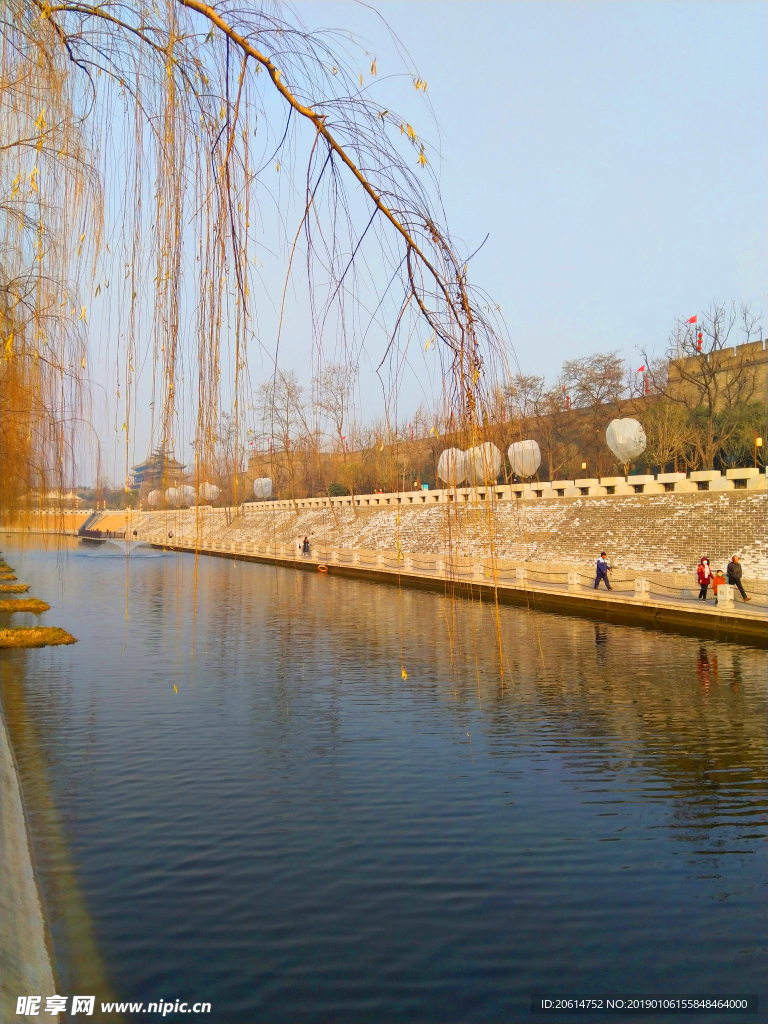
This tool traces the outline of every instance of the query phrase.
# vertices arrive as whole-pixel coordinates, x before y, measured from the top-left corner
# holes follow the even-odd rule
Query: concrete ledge
[[[19,995],[54,995],[57,991],[47,944],[47,931],[32,862],[17,771],[13,758],[4,721],[0,713],[0,1022],[16,1020],[16,1001]]]

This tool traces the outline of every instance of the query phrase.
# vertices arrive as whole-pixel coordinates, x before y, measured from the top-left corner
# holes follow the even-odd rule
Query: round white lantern
[[[609,448],[616,456],[621,463],[626,464],[637,458],[646,448],[646,435],[640,422],[633,418],[613,419],[606,430],[606,441]]]
[[[178,489],[178,501],[180,505],[187,505],[189,508],[195,506],[197,499],[197,494],[194,487],[187,485],[181,485]]]
[[[253,487],[253,493],[256,498],[261,500],[268,499],[272,494],[272,482],[270,478],[258,478],[254,480]]]
[[[512,470],[518,477],[525,478],[534,476],[541,464],[541,452],[536,440],[524,440],[510,445],[507,453]]]
[[[492,442],[485,442],[484,444],[471,448],[466,452],[468,482],[476,486],[486,486],[495,484],[501,470],[502,462],[501,452]]]
[[[464,452],[459,449],[451,448],[442,452],[438,460],[437,471],[438,477],[449,486],[458,486],[465,480],[467,474],[466,457]]]
[[[199,489],[199,496],[201,501],[210,502],[216,501],[218,499],[220,492],[220,488],[216,485],[212,484],[208,482],[204,482]]]

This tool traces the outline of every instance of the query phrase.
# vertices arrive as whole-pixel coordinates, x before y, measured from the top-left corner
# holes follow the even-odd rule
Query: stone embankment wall
[[[450,549],[461,555],[488,556],[492,549],[498,559],[556,567],[591,567],[600,551],[606,550],[616,568],[639,573],[682,574],[690,577],[703,554],[708,556],[714,569],[724,568],[735,552],[743,561],[745,579],[767,580],[768,495],[764,492],[732,491],[709,493],[613,496],[448,505],[363,508],[343,507],[290,510],[265,503],[245,507],[244,513],[235,517],[231,511],[208,508],[137,514],[131,519],[128,536],[136,530],[137,538],[161,542],[171,531],[179,543],[220,540],[295,546],[297,536],[308,535],[313,543],[335,547],[446,555]]]
[[[4,721],[0,715],[0,1022],[16,1020],[16,1002],[19,995],[51,995],[57,992],[46,942],[46,926],[29,848],[22,800],[18,777]]]

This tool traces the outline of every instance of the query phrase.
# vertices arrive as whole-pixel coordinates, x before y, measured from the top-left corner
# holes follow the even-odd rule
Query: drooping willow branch
[[[182,252],[190,223],[196,263],[198,398],[198,439],[202,449],[214,442],[220,395],[220,341],[224,330],[235,338],[234,384],[230,399],[237,417],[243,398],[246,340],[254,332],[248,248],[252,243],[250,204],[266,164],[252,160],[250,138],[260,117],[270,123],[265,100],[254,110],[252,91],[262,69],[275,95],[288,105],[289,117],[278,133],[278,166],[296,133],[294,122],[307,122],[313,129],[301,226],[305,228],[313,329],[322,335],[332,305],[338,308],[337,330],[345,336],[345,302],[351,297],[353,313],[381,318],[388,349],[404,357],[415,317],[420,316],[449,353],[458,414],[474,424],[486,359],[500,349],[499,337],[467,282],[466,265],[433,212],[424,182],[432,181],[422,142],[418,161],[426,177],[418,182],[386,133],[398,129],[414,147],[419,143],[412,127],[356,88],[341,49],[327,46],[324,33],[307,33],[288,8],[259,2],[249,7],[223,3],[214,7],[199,0],[166,0],[164,4],[112,2],[9,0],[13,30],[38,49],[51,69],[51,84],[83,71],[94,96],[81,115],[83,125],[95,124],[93,108],[105,103],[102,74],[133,102],[136,117],[134,161],[125,174],[126,199],[135,198],[125,241],[131,254],[126,264],[133,290],[125,351],[124,393],[126,404],[135,403],[134,364],[138,364],[136,332],[136,283],[146,263],[141,244],[143,177],[155,173],[155,218],[149,238],[156,261],[154,284],[154,361],[160,372],[162,443],[170,443],[178,404],[180,333],[183,315]],[[372,206],[359,230],[338,170],[345,172]],[[377,246],[376,259],[395,269],[382,288],[368,264],[363,245]],[[325,272],[329,280],[323,316],[316,316],[312,274]],[[367,309],[360,292],[360,265],[376,295]],[[35,132],[18,131],[16,149],[27,147]],[[59,280],[63,289],[70,250],[62,253]],[[151,161],[143,158],[144,131],[154,145]],[[76,82],[69,87],[71,106],[85,94]],[[239,53],[233,89],[230,82],[231,49]],[[190,19],[201,18],[210,29],[204,40]],[[127,407],[125,429],[126,452],[134,411]],[[232,269],[236,289],[231,297],[224,285]],[[186,195],[192,192],[195,211],[190,221]],[[321,183],[328,213],[319,213]],[[384,299],[391,292],[392,309],[385,314]],[[96,152],[100,143],[96,129],[90,135]],[[312,242],[319,233],[325,254]]]

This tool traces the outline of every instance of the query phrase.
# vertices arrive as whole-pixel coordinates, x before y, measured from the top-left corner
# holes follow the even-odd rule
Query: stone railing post
[[[649,600],[650,594],[650,582],[646,579],[640,578],[635,580],[634,587],[634,595],[636,600]]]
[[[527,582],[527,568],[520,566],[515,569],[516,584],[519,586],[525,586]]]
[[[718,586],[716,602],[718,610],[723,611],[733,610],[734,606],[734,595],[735,587],[728,584],[722,584]]]
[[[579,573],[576,571],[568,571],[567,575],[568,579],[567,586],[568,592],[576,592],[580,591]]]

